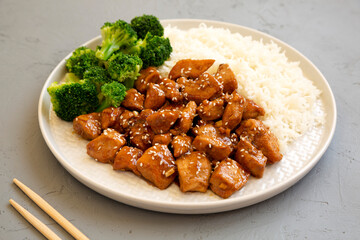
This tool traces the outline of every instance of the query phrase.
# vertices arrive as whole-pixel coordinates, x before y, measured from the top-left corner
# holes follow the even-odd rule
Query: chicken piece
[[[231,133],[230,138],[231,146],[233,150],[231,154],[229,155],[232,156],[236,153],[236,152],[239,140],[239,138],[237,134],[235,133]]]
[[[192,131],[194,135],[203,135],[210,136],[212,137],[217,135],[217,128],[212,124],[208,122],[204,121],[199,121],[196,126],[192,128]]]
[[[245,119],[253,118],[257,118],[259,116],[264,116],[265,114],[265,110],[261,107],[258,105],[253,101],[249,99],[246,99],[246,106],[244,110],[242,118]]]
[[[203,121],[199,121],[195,127],[193,129],[193,133],[196,135],[204,135],[219,138],[225,141],[223,138],[230,138],[230,130],[221,126],[219,127],[214,126],[219,124],[215,124],[212,122]]]
[[[206,192],[208,188],[210,176],[212,168],[209,160],[203,152],[194,151],[188,154],[185,154],[176,160],[176,164],[178,171],[179,176],[180,190],[183,192],[195,191],[200,192]]]
[[[193,150],[192,149],[191,141],[192,141],[191,137],[184,134],[185,135],[178,135],[174,137],[171,143],[173,148],[173,154],[175,158],[177,158],[186,153],[189,151]]]
[[[184,59],[179,61],[173,66],[173,67],[169,73],[169,78],[175,80],[180,77],[184,77],[193,79],[197,78],[203,73],[211,67],[215,61],[216,60],[210,59],[198,60],[188,59]]]
[[[223,87],[224,87],[223,90],[224,93],[228,93],[230,94],[238,88],[237,80],[236,79],[235,75],[231,69],[230,68],[228,64],[220,64],[217,71],[215,75],[215,77],[218,81],[222,83]]]
[[[232,151],[232,149],[230,145],[225,143],[219,139],[215,137],[204,135],[200,135],[196,136],[192,144],[193,144],[194,148],[199,151],[203,151],[213,160],[220,160],[224,159],[228,157]]]
[[[218,98],[212,101],[205,100],[198,106],[197,111],[197,112],[201,119],[208,121],[215,120],[219,118],[223,115],[224,109],[224,100],[220,98]]]
[[[138,176],[141,176],[141,173],[137,170],[136,165],[138,159],[142,156],[143,152],[143,151],[137,148],[130,147],[126,146],[123,146],[117,154],[114,160],[113,167],[114,170],[122,170],[131,171]]]
[[[154,112],[150,109],[147,109],[142,111],[136,121],[130,129],[129,134],[130,143],[131,145],[140,149],[144,151],[147,149],[152,146],[152,142],[154,137],[154,132],[146,121],[146,118]]]
[[[242,168],[240,164],[233,160],[229,158],[220,162],[215,168],[210,178],[210,187],[213,192],[219,196],[223,198],[227,198],[231,196],[235,192],[241,189],[247,182],[250,175],[246,170]]]
[[[140,111],[144,109],[144,95],[143,95],[136,90],[135,88],[130,88],[126,93],[126,95],[124,99],[120,105],[130,110],[133,110]]]
[[[221,135],[222,136],[230,138],[231,132],[231,130],[227,128],[225,128],[221,126],[216,128],[217,129],[217,133]]]
[[[269,129],[261,120],[251,119],[247,119],[249,120],[244,120],[240,126],[235,132],[240,136],[240,139],[244,138],[249,140],[257,149],[259,149],[268,160],[268,163],[274,163],[279,161],[282,159],[282,155],[280,152],[278,139],[276,137]]]
[[[138,124],[136,124],[130,129],[129,134],[130,144],[133,146],[138,148],[144,151],[150,147],[152,146],[152,142],[154,135],[153,131],[151,129],[148,125]]]
[[[145,110],[141,111],[137,119],[138,120],[144,122],[145,122],[147,117],[154,113],[154,112],[156,112],[151,109],[143,109]]]
[[[123,112],[125,109],[121,107],[116,108],[114,107],[110,107],[105,109],[101,112],[101,125],[102,129],[112,128],[115,125],[118,118]]]
[[[181,110],[181,115],[178,122],[175,127],[174,131],[172,133],[175,135],[182,134],[180,133],[186,134],[192,126],[193,120],[196,114],[196,103],[193,101],[189,101],[191,102],[188,102],[185,108]]]
[[[101,133],[100,113],[91,113],[89,114],[81,115],[77,117],[73,120],[73,128],[75,132],[85,139],[90,140],[94,139],[100,135]]]
[[[119,116],[116,121],[113,127],[116,130],[121,133],[128,134],[128,132],[133,125],[134,125],[136,121],[139,116],[139,113],[135,111],[124,110]]]
[[[158,144],[160,145],[155,145],[146,150],[142,156],[138,160],[136,165],[138,170],[142,176],[153,184],[160,189],[166,189],[174,180],[176,176],[175,165],[175,161],[170,151],[166,145],[162,145]]]
[[[129,135],[130,144],[144,151],[148,148],[152,146],[152,142],[154,135],[153,131],[147,123],[146,118],[150,115],[154,113],[154,111],[150,109],[146,109],[142,111],[141,111],[135,122],[134,122],[130,128],[129,133],[128,131]]]
[[[224,113],[222,119],[223,127],[232,130],[237,126],[239,125],[242,119],[242,115],[244,110],[246,106],[246,101],[244,97],[235,92],[234,91],[231,95],[226,98],[228,102],[228,103],[224,111]]]
[[[160,84],[159,84],[161,88],[164,92],[165,94],[165,98],[170,100],[173,102],[179,102],[183,101],[183,96],[179,89],[180,89],[180,85],[174,81],[167,78],[164,78]]]
[[[197,125],[192,129],[194,135],[200,136],[204,135],[219,140],[230,147],[232,153],[236,145],[234,145],[231,135],[230,129],[225,128],[221,127],[215,127],[213,123],[204,121],[199,121]]]
[[[166,101],[165,104],[158,110],[174,110],[183,111],[183,110],[185,107],[184,103],[180,102],[174,102]]]
[[[231,129],[221,127],[219,128],[217,128],[217,135],[216,137],[231,148],[231,152],[229,156],[232,155],[232,154],[235,149],[237,145],[237,138],[238,138],[236,134],[234,133],[233,135],[230,130]]]
[[[134,86],[139,92],[144,94],[145,93],[149,83],[158,83],[156,82],[160,81],[160,75],[156,68],[154,67],[149,67],[145,69],[143,69],[140,71],[140,75],[134,83]]]
[[[149,109],[156,110],[162,106],[165,102],[165,94],[163,90],[161,90],[159,85],[157,84],[150,83],[148,86],[146,94],[146,96],[144,104],[145,109]]]
[[[96,160],[100,162],[106,163],[111,162],[113,161],[116,155],[116,154],[121,147],[125,145],[126,141],[122,134],[121,134],[115,130],[114,129],[108,128],[98,137],[94,139],[87,144],[87,154],[92,157]]]
[[[169,131],[171,127],[176,121],[179,117],[180,116],[180,112],[176,110],[160,110],[147,117],[146,120],[155,134],[161,134],[169,132]]]
[[[152,145],[161,144],[168,146],[166,145],[169,145],[172,141],[172,135],[171,133],[168,133],[164,134],[159,134],[154,136],[152,141]]]
[[[197,79],[193,80],[184,80],[180,81],[183,85],[183,89],[182,93],[186,100],[190,101],[194,101],[198,104],[199,104],[203,101],[209,99],[222,93],[223,86],[221,84],[215,77],[207,73],[203,73]]]
[[[242,166],[247,170],[254,176],[258,178],[262,177],[264,172],[267,160],[267,158],[263,155],[261,151],[255,148],[249,141],[244,138],[241,138],[237,146],[237,150],[235,156],[235,160]]]
[[[187,79],[189,78],[183,77],[179,77],[181,78],[176,79],[176,83],[179,84],[180,87],[183,91],[185,83],[190,80]]]

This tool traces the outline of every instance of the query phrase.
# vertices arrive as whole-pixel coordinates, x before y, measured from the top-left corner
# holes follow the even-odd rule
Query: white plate
[[[285,43],[273,37],[255,30],[237,25],[215,21],[186,19],[184,20],[162,20],[163,25],[171,24],[181,29],[187,29],[191,27],[198,27],[202,21],[208,26],[228,28],[232,32],[237,32],[243,35],[250,35],[256,40],[263,39],[264,43],[273,41],[285,50],[287,56],[290,61],[298,61],[306,77],[314,82],[315,86],[322,91],[320,103],[326,114],[324,126],[314,128],[309,131],[292,145],[282,161],[267,168],[263,178],[259,179],[251,178],[243,188],[228,199],[222,199],[213,194],[210,190],[206,193],[182,193],[176,184],[172,184],[167,190],[160,190],[150,185],[130,172],[119,172],[112,170],[111,165],[99,163],[90,158],[86,153],[86,146],[87,142],[72,132],[72,123],[62,121],[56,117],[51,108],[50,98],[46,90],[52,82],[61,80],[65,73],[65,61],[71,53],[61,61],[49,76],[41,92],[38,111],[40,128],[47,144],[60,163],[76,178],[90,188],[106,196],[123,203],[141,208],[162,212],[190,214],[211,213],[226,211],[236,209],[254,204],[269,198],[287,189],[307,174],[319,160],[329,145],[335,129],[336,121],[336,106],[332,92],[325,78],[315,66],[303,55]],[[100,37],[96,37],[83,45],[93,48],[101,42]]]

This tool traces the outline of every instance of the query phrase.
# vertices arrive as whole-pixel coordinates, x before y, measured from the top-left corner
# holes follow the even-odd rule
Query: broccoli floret
[[[138,56],[125,54],[121,52],[118,52],[112,56],[108,61],[106,65],[108,72],[112,79],[117,80],[117,81],[126,83],[127,87],[132,87],[131,84],[140,74],[139,73],[142,67],[142,61]]]
[[[72,121],[76,117],[80,115],[89,113],[94,111],[98,105],[98,100],[97,93],[95,85],[88,80],[80,80],[77,82],[72,81],[61,84],[55,82],[50,85],[47,90],[51,98],[51,101],[53,105],[53,108],[58,117],[66,121]]]
[[[127,48],[133,46],[137,40],[137,34],[128,23],[122,20],[119,20],[114,23],[107,22],[103,25],[101,29],[102,41],[101,48],[96,50],[96,55],[99,59],[106,60],[116,51],[122,48]]]
[[[164,29],[160,22],[158,18],[152,15],[145,15],[144,13],[144,15],[136,17],[131,20],[131,27],[137,32],[138,38],[142,38],[141,39],[145,38],[146,35],[149,31],[152,35],[157,36],[163,36],[164,32]]]
[[[97,108],[97,112],[100,112],[106,108],[113,106],[114,107],[119,107],[124,98],[126,94],[126,87],[122,84],[116,81],[112,81],[114,82],[104,84],[101,88],[101,91],[98,96],[100,103],[99,107]]]
[[[83,78],[83,73],[89,68],[93,66],[98,66],[100,65],[100,61],[95,55],[95,51],[92,50],[84,46],[83,46],[81,47],[80,47],[75,50],[70,58],[66,60],[66,67],[69,72],[73,73],[78,77],[81,79]]]
[[[156,67],[161,65],[169,58],[172,51],[172,46],[171,48],[170,40],[167,38],[156,36],[152,36],[149,32],[142,43],[146,46],[143,47],[139,56],[142,59],[144,68],[151,66],[155,66]]]
[[[107,71],[102,67],[98,66],[94,66],[86,70],[83,75],[84,77],[84,79],[90,80],[96,86],[97,92],[100,92],[101,88],[102,85],[104,84],[112,81]]]
[[[64,82],[79,82],[80,80],[81,79],[74,74],[75,73],[69,73],[69,72],[65,74]]]
[[[130,48],[123,50],[124,53],[138,55],[142,59],[143,63],[143,68],[146,68],[150,66],[154,66],[156,67],[162,65],[170,56],[172,49],[169,39],[164,37],[154,36],[150,33],[148,33],[145,38],[146,39],[141,40],[141,39],[137,41],[136,45]]]

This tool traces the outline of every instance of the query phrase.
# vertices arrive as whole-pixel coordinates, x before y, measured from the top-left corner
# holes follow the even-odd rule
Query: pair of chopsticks
[[[25,185],[15,178],[14,177],[13,182],[32,200],[45,212],[52,218],[70,234],[76,239],[81,240],[89,240],[89,238],[87,237],[65,218],[41,197]],[[62,239],[58,236],[42,222],[21,206],[12,199],[8,200],[12,206],[31,224],[39,231],[48,239],[53,240],[60,240]]]

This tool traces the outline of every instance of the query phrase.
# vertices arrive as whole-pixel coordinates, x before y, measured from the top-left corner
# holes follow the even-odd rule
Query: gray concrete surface
[[[0,167],[0,239],[45,239],[8,204],[9,198],[13,198],[32,212],[64,239],[72,239],[69,235],[49,218],[12,184],[12,178],[17,177],[28,184],[92,239],[311,239],[360,239],[360,152],[359,148],[360,92],[360,30],[360,2],[356,0],[350,1],[268,1],[264,0],[250,1],[171,1],[167,0],[157,1],[90,1],[0,0],[0,7]],[[224,21],[251,27],[270,34],[286,42],[297,49],[314,62],[326,77],[335,94],[338,110],[338,124],[332,143],[320,161],[308,175],[288,190],[268,200],[249,207],[229,212],[209,215],[176,215],[152,212],[127,206],[98,194],[77,181],[59,164],[46,145],[39,130],[37,115],[37,107],[40,91],[48,75],[61,59],[80,44],[97,35],[103,22],[121,18],[127,20],[144,13],[156,14],[160,19],[177,18],[198,18]]]

